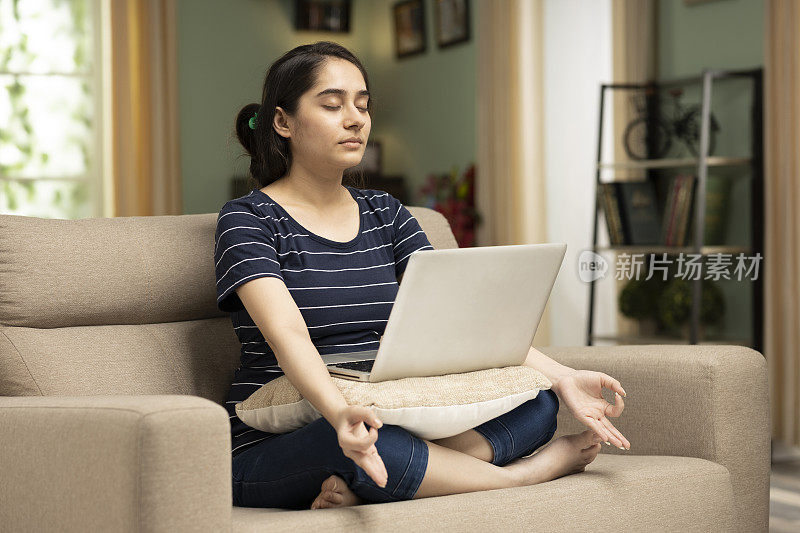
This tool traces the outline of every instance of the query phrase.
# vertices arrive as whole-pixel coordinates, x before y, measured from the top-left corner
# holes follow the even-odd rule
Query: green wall
[[[658,13],[658,78],[663,79],[699,75],[704,68],[725,69],[748,69],[763,67],[763,44],[764,0],[718,0],[688,6],[683,0],[659,0]],[[752,81],[747,80],[728,79],[713,81],[711,112],[720,124],[713,155],[730,156],[750,156],[752,152],[751,117]],[[718,179],[730,185],[725,244],[732,245],[751,245],[750,186],[752,171],[749,166],[733,167],[708,167],[708,179]],[[726,312],[721,325],[708,328],[708,333],[731,339],[750,339],[753,304],[751,296],[751,282],[736,280],[733,272],[736,262],[735,255],[729,270],[732,280],[719,280],[716,285],[722,290],[726,303]],[[682,98],[684,104],[699,104],[701,100],[700,84],[688,87]],[[759,277],[763,277],[763,261],[759,267]]]
[[[372,116],[371,139],[381,140],[384,148],[384,173],[391,175],[403,175],[412,190],[431,172],[447,172],[455,164],[461,171],[476,159],[475,8],[471,5],[472,37],[470,42],[439,50],[435,45],[433,2],[425,2],[427,49],[424,54],[399,60],[394,57],[392,0],[353,0],[350,34],[293,31],[293,1],[286,0],[178,0],[178,71],[184,213],[217,212],[230,197],[230,177],[246,175],[249,160],[235,136],[233,125],[236,114],[242,106],[259,100],[266,70],[275,59],[295,46],[320,40],[333,40],[348,48],[360,58],[368,72],[376,106]]]
[[[671,78],[699,73],[704,67],[717,68],[745,68],[758,67],[763,64],[763,0],[716,0],[704,3],[686,5],[684,0],[659,0],[658,13],[658,67],[660,78]]]
[[[368,71],[380,101],[373,122],[373,137],[381,139],[385,148],[384,171],[388,174],[399,174],[407,177],[410,188],[417,188],[430,172],[447,172],[455,165],[460,173],[476,159],[476,123],[477,103],[475,7],[471,1],[470,41],[441,49],[436,45],[433,1],[424,1],[427,48],[423,54],[400,59],[395,59],[392,7],[394,0],[375,0],[370,3],[372,11],[370,21],[372,25]]]

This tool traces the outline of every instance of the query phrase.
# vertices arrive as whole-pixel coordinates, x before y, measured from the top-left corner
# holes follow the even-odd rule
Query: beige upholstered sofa
[[[613,422],[633,444],[629,452],[606,446],[586,471],[533,486],[338,509],[296,511],[233,507],[229,421],[223,402],[239,358],[239,346],[228,316],[216,310],[212,253],[216,214],[65,220],[0,215],[0,427],[0,531],[214,531],[418,531],[738,531],[767,531],[770,451],[767,375],[764,357],[752,349],[734,346],[649,345],[610,347],[538,347],[541,351],[569,366],[603,371],[619,379],[628,393],[625,412]],[[457,246],[444,216],[427,208],[410,207],[437,249]],[[562,403],[555,437],[584,430]],[[573,275],[565,263],[560,276]]]

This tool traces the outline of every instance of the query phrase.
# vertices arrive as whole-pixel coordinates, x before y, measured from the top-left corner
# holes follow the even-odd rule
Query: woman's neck
[[[314,178],[287,175],[270,185],[271,188],[286,197],[290,198],[293,203],[317,210],[322,211],[346,202],[350,196],[340,179],[336,181],[321,181]]]

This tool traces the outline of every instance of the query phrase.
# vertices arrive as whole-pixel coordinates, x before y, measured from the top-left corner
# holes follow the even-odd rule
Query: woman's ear
[[[276,106],[275,110],[275,114],[273,120],[273,127],[278,134],[285,138],[290,138],[291,136],[290,124],[289,118],[285,111],[280,107]]]

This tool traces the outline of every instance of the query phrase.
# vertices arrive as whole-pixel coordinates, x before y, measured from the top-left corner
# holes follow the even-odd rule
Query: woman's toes
[[[343,495],[339,493],[330,491],[323,492],[323,500],[333,504],[339,504],[343,503]]]
[[[588,429],[580,433],[580,437],[583,444],[581,447],[585,449],[591,446],[595,443],[598,442],[597,438],[597,434],[592,430]]]
[[[333,475],[324,480],[322,484],[320,493],[311,505],[312,509],[330,508],[363,504],[365,502],[355,494],[350,489],[341,477]]]
[[[595,460],[602,446],[599,444],[595,444],[584,450],[583,449],[581,453],[583,460],[587,464]]]
[[[313,509],[330,508],[340,506],[343,502],[343,498],[341,494],[336,493],[328,491],[323,492],[316,498],[311,507]]]
[[[331,491],[335,491],[338,487],[338,476],[331,475],[322,482],[321,488],[321,492]]]

